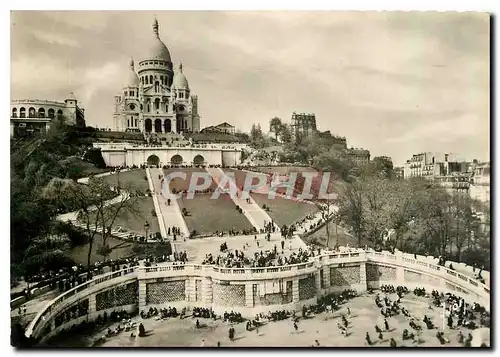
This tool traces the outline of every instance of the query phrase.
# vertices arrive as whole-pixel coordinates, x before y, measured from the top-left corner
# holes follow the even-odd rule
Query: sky
[[[12,11],[11,16],[11,99],[64,100],[69,92],[74,92],[85,113],[87,124],[100,127],[112,127],[114,95],[120,94],[128,73],[130,58],[138,62],[146,57],[154,37],[152,27],[154,16],[158,19],[160,37],[169,49],[175,68],[181,60],[192,93],[197,95],[202,128],[226,121],[247,132],[253,123],[260,123],[265,130],[269,130],[269,120],[276,116],[289,123],[293,112],[315,113],[318,128],[346,137],[348,146],[370,149],[372,156],[389,155],[396,165],[401,165],[414,154],[425,151],[456,153],[464,159],[489,160],[490,142],[490,17],[485,13],[422,12],[254,11],[225,12],[213,11],[74,11],[70,12]]]

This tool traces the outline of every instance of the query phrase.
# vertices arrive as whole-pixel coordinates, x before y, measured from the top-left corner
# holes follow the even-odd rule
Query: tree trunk
[[[94,238],[93,236],[90,240],[89,238],[89,247],[87,263],[87,267],[89,272],[90,272],[91,260],[91,255],[93,244]]]
[[[326,246],[327,250],[329,247],[330,238],[330,234],[329,223],[330,223],[328,219],[325,220],[326,224],[326,231],[327,235]]]

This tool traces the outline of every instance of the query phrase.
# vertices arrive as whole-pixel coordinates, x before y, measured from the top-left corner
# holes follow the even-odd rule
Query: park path
[[[56,218],[59,221],[63,222],[70,223],[75,226],[80,228],[87,229],[86,223],[78,221],[78,211],[70,212],[58,215]],[[120,202],[126,197],[127,193],[122,193],[116,197],[105,202],[103,206],[106,206]],[[115,229],[112,226],[111,230],[111,234],[116,237],[124,239],[128,238],[129,232],[120,231]],[[94,230],[100,226],[91,223],[90,228],[92,230]],[[90,206],[89,211],[96,210],[95,206]]]
[[[111,175],[116,174],[116,171],[110,171],[108,172],[101,173],[93,176],[94,178],[99,177],[103,177]],[[77,180],[78,183],[88,184],[90,177],[85,177]],[[132,170],[133,169],[123,168],[125,169],[121,169],[120,172],[121,173]]]
[[[150,168],[146,168],[146,174],[148,181],[149,187],[153,201],[154,206],[155,210],[156,216],[162,237],[166,238],[168,233],[164,215],[163,215],[158,197],[158,195],[161,191],[160,187],[156,187],[154,178]]]
[[[219,187],[222,191],[226,191],[225,187],[221,187],[221,183],[224,183],[223,180],[227,180],[231,186],[233,190],[237,193],[237,197],[231,197],[233,201],[237,206],[241,207],[246,217],[253,226],[259,231],[262,229],[265,229],[265,223],[268,223],[272,221],[270,217],[253,199],[249,194],[250,202],[249,204],[242,196],[242,191],[238,189],[234,181],[227,176],[221,168],[206,168],[207,172],[211,175],[214,181]],[[277,227],[277,228],[279,232],[279,228]]]
[[[161,169],[153,168],[148,169],[148,178],[153,186],[152,191],[158,203],[159,211],[157,214],[159,220],[161,219],[166,231],[164,235],[162,231],[162,236],[167,237],[168,227],[176,226],[180,228],[181,234],[184,238],[188,238],[190,235],[188,227],[183,217],[179,206],[177,200],[173,194],[171,193],[169,188],[163,187],[166,181],[162,181],[164,177],[163,171]],[[175,247],[179,243],[173,242],[171,239],[172,246]],[[170,205],[166,202],[170,198]],[[169,237],[173,238],[173,234]]]

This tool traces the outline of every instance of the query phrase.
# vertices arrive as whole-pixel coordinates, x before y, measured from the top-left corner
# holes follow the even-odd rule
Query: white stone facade
[[[156,18],[153,24],[154,42],[150,50],[140,62],[136,73],[133,60],[131,60],[129,72],[121,94],[115,97],[115,108],[113,118],[113,131],[131,131],[151,133],[167,133],[200,132],[200,117],[198,113],[198,99],[196,95],[192,96],[187,79],[183,73],[181,62],[174,72],[169,50],[161,40],[158,33],[159,27]]]
[[[64,101],[54,101],[34,99],[12,100],[10,105],[11,115],[10,113],[11,136],[14,136],[16,132],[23,131],[34,131],[38,132],[47,130],[50,126],[52,119],[59,117],[64,117],[67,123],[81,127],[85,126],[84,108],[78,106],[78,102],[73,93],[70,93]]]

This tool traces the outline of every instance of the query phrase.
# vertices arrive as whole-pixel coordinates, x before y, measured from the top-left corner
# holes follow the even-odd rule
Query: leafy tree
[[[131,186],[115,188],[120,194],[110,201],[110,194],[112,190],[107,182],[100,178],[90,178],[88,185],[82,185],[70,180],[57,178],[52,180],[44,189],[43,194],[46,199],[54,201],[62,205],[66,204],[70,207],[81,207],[76,218],[85,224],[84,230],[88,238],[89,247],[87,261],[88,268],[90,269],[92,248],[96,237],[100,236],[102,240],[100,251],[105,258],[110,252],[108,239],[111,235],[111,228],[120,214],[127,212],[137,215],[139,214],[134,207],[136,200],[140,193]]]
[[[276,117],[275,117],[270,120],[270,127],[269,131],[272,133],[274,133],[276,141],[278,140],[278,135],[279,137],[282,131],[283,124],[280,118]]]
[[[392,161],[390,158],[382,156],[378,156],[373,158],[371,163],[370,163],[373,168],[374,172],[381,177],[386,178],[392,178],[393,176],[393,169],[394,169]]]
[[[283,123],[281,127],[280,135],[280,139],[282,143],[287,144],[291,143],[293,139],[291,126],[289,124]]]

